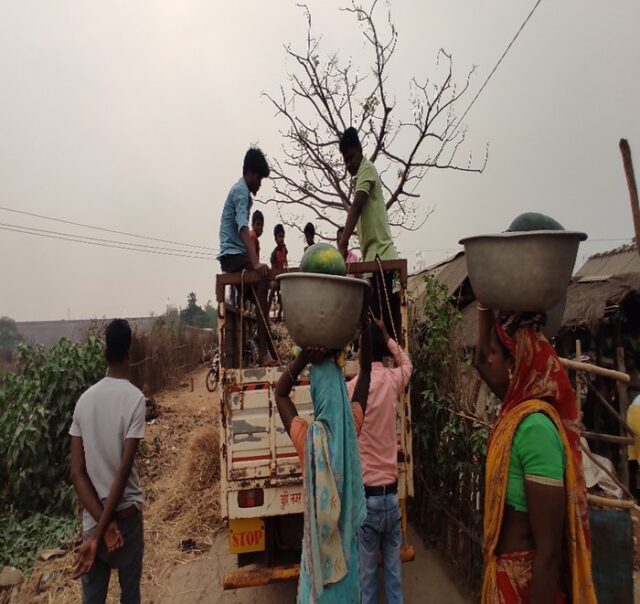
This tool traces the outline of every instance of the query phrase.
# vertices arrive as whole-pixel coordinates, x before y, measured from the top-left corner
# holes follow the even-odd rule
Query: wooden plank
[[[626,383],[630,383],[630,376],[623,372],[606,369],[597,365],[569,360],[570,359],[560,358],[560,362],[565,368],[577,371],[583,371],[612,379]]]
[[[608,442],[620,445],[630,445],[635,442],[634,438],[627,436],[619,436],[586,431],[581,431],[581,434],[586,438],[593,440]]]
[[[383,270],[388,271],[398,271],[400,274],[400,280],[402,287],[406,287],[407,277],[407,259],[381,261],[379,266],[377,261],[353,263],[349,265],[349,275],[375,272],[379,271],[381,265]],[[262,279],[256,271],[246,271],[244,274],[240,273],[224,273],[216,275],[216,294],[218,302],[224,302],[224,288],[229,285],[252,284],[259,282]],[[271,282],[276,276],[285,272],[298,272],[298,268],[293,268],[286,271],[280,270],[270,270],[268,278]]]
[[[582,392],[583,390],[583,377],[581,372],[576,372],[576,400],[578,412],[579,419],[581,416]],[[575,353],[575,358],[577,362],[581,362],[582,356],[581,340],[576,338]]]
[[[582,446],[583,453],[587,455],[592,462],[602,470],[613,480],[616,485],[622,489],[629,499],[634,499],[628,488],[623,484],[620,481],[614,473],[612,472],[603,464],[584,446]]]
[[[637,506],[634,500],[626,500],[612,499],[594,495],[592,494],[587,494],[587,498],[589,503],[600,506],[605,507],[610,507],[620,509],[633,509]]]
[[[587,381],[587,385],[590,390],[595,394],[598,399],[603,405],[616,419],[621,425],[627,431],[629,435],[633,436],[635,433],[622,416],[615,409],[604,397],[597,389],[594,385]]]
[[[623,162],[630,198],[633,222],[635,231],[636,245],[640,253],[640,207],[632,160],[631,151],[627,139],[620,139],[619,146],[622,156]]]
[[[629,406],[627,384],[619,381],[615,383],[618,393],[619,407],[621,417],[626,418]],[[629,478],[629,471],[627,450],[623,450],[621,453],[621,472],[622,482],[628,487],[630,483]],[[624,348],[621,346],[617,348],[617,370],[622,373],[626,374],[626,370],[624,356]],[[630,439],[633,441],[628,444],[634,444],[635,439]]]

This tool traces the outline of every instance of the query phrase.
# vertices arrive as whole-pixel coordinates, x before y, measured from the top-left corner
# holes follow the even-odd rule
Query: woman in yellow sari
[[[479,340],[474,363],[484,380],[503,403],[491,436],[487,453],[484,534],[485,573],[481,604],[593,604],[597,602],[592,579],[587,500],[581,458],[578,413],[573,388],[553,348],[538,329],[544,315],[514,314],[495,320],[490,310],[479,305]]]

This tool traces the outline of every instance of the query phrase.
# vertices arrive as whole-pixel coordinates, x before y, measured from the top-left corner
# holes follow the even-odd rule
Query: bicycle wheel
[[[206,387],[209,392],[214,392],[218,385],[218,378],[217,373],[214,369],[210,369],[206,377]]]

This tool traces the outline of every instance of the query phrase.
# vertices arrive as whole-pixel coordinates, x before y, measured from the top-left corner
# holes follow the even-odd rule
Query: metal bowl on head
[[[370,288],[368,282],[362,279],[314,273],[284,273],[276,277],[280,285],[284,319],[289,334],[299,347],[318,346],[334,350],[341,350],[353,339],[359,324],[366,288]]]
[[[459,241],[464,246],[470,282],[476,298],[485,305],[495,309],[525,312],[548,312],[561,303],[571,278],[580,241],[587,239],[586,233],[554,230],[507,232],[498,234],[469,237]]]

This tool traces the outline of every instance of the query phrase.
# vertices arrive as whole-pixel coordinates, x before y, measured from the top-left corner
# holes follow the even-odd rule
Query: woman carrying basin
[[[489,441],[486,468],[484,535],[485,573],[482,596],[482,604],[525,604],[595,603],[596,599],[591,573],[591,558],[587,500],[581,458],[578,410],[574,390],[553,348],[541,331],[546,321],[546,313],[562,302],[575,260],[579,240],[585,236],[564,231],[536,230],[529,226],[528,231],[473,238],[464,241],[472,286],[478,298],[479,334],[474,363],[483,379],[503,403]],[[513,292],[517,276],[497,260],[507,254],[512,261],[521,245],[530,249],[543,248],[543,253],[527,253],[529,266],[522,265],[521,272],[531,271],[537,277],[525,279]],[[512,311],[494,313],[485,303],[497,308],[516,308]],[[485,292],[482,285],[492,279],[492,291]],[[573,237],[573,249],[566,241]],[[532,289],[526,293],[527,281]],[[486,255],[483,246],[491,248]]]

